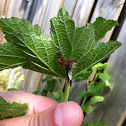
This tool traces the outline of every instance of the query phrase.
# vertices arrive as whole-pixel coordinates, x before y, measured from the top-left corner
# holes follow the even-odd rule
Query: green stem
[[[69,83],[65,83],[65,87],[64,98],[64,102],[67,102],[69,98],[70,88],[71,87],[67,84]]]

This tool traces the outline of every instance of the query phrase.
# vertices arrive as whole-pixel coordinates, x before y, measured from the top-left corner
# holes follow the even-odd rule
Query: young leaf
[[[104,87],[105,87],[105,83],[103,82],[97,83],[96,82],[92,83],[89,87],[89,92],[93,94],[92,96],[97,95],[101,95],[101,93]]]
[[[84,113],[88,114],[92,112],[94,109],[91,105],[85,104],[81,106]]]
[[[101,63],[99,63],[95,65],[92,67],[92,70],[100,70],[100,71],[105,69],[108,65],[108,63],[103,63],[105,64]]]
[[[97,83],[95,82],[93,83],[89,86],[89,90],[87,91],[83,91],[78,93],[79,98],[80,97],[84,97],[95,96],[101,95],[101,93],[104,87],[105,87],[105,83],[103,82]]]
[[[78,92],[78,96],[81,97],[93,96],[93,94],[91,92],[87,91],[80,91],[82,92]]]
[[[83,111],[87,114],[88,114],[95,109],[90,105],[97,103],[98,102],[102,102],[104,99],[104,97],[100,96],[94,96],[90,98],[90,100],[83,104],[82,107]]]
[[[98,102],[100,102],[104,100],[104,97],[100,96],[94,96],[86,103],[90,105],[97,103]]]
[[[110,78],[110,76],[107,70],[108,69],[104,70],[104,73],[99,73],[99,78],[104,82],[105,82],[107,88],[108,86],[111,90],[111,83],[109,82]]]
[[[4,119],[13,117],[26,115],[28,109],[28,105],[26,104],[19,104],[15,102],[11,103],[13,104],[7,103],[1,96],[0,98],[0,119]]]
[[[54,92],[52,93],[53,95],[52,99],[57,100],[55,101],[61,102],[61,93],[59,92]]]

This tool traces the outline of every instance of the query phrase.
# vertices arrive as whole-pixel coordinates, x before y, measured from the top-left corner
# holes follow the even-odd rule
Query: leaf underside
[[[0,119],[4,119],[9,118],[20,116],[26,115],[28,108],[28,104],[19,104],[15,102],[11,103],[13,104],[7,103],[1,96],[0,98]]]
[[[74,78],[75,77],[83,72],[84,70],[101,61],[107,57],[117,49],[121,44],[116,41],[110,41],[107,43],[96,43],[103,38],[106,32],[110,30],[114,26],[118,25],[117,21],[107,20],[101,17],[97,18],[95,22],[91,24],[87,24],[87,26],[76,28],[73,20],[71,20],[68,14],[65,9],[66,8],[61,8],[58,13],[57,17],[52,18],[50,21],[51,25],[50,32],[50,36],[45,35],[41,34],[41,28],[37,25],[32,26],[32,24],[24,19],[19,19],[14,17],[10,18],[0,18],[0,25],[1,29],[5,35],[7,43],[0,45],[0,70],[12,67],[13,68],[20,65],[26,68],[39,72],[52,75],[61,77],[66,78],[66,69],[61,66],[58,60],[58,56],[56,55],[57,51],[61,52],[63,57],[67,60],[73,59],[76,64],[73,74]]]
[[[84,126],[107,126],[107,124],[98,122],[96,123],[92,123],[84,124]]]

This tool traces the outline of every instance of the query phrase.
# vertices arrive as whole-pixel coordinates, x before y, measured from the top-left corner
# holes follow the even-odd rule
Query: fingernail
[[[57,108],[56,107],[55,116],[57,125],[62,126],[74,126],[75,125],[76,126],[79,121],[79,111],[77,106],[78,105],[73,102],[67,102],[65,103],[59,104]]]

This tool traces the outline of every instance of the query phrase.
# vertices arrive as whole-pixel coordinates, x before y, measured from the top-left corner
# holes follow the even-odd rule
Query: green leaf
[[[61,92],[53,92],[53,94],[55,98],[59,98],[61,94],[59,93]]]
[[[47,74],[56,76],[56,74],[49,70],[49,69],[42,66],[44,64],[41,65],[37,63],[36,62],[38,61],[33,62],[35,61],[29,60],[31,59],[28,59],[28,63],[23,66],[23,68],[32,70],[38,72]]]
[[[89,90],[87,91],[83,91],[78,93],[78,96],[81,97],[86,97],[98,95],[101,95],[101,93],[104,87],[105,87],[105,83],[104,82],[96,83],[97,82],[93,83],[89,86]]]
[[[46,81],[47,83],[45,87],[44,86],[43,90],[38,92],[38,91],[34,93],[40,94],[39,93],[43,96],[46,96],[48,92],[48,90],[51,94],[54,90],[56,85],[56,81],[53,77],[52,79],[51,76],[47,76],[46,78],[41,81],[44,82]]]
[[[40,90],[37,90],[32,93],[38,95],[42,92]]]
[[[21,66],[27,63],[27,61],[25,57],[24,57],[20,51],[14,44],[9,43],[5,43],[1,45],[0,46],[0,70],[6,69],[9,68],[13,68],[19,66]]]
[[[102,102],[104,99],[104,97],[100,96],[94,96],[86,103],[90,105],[97,103],[98,102]]]
[[[97,82],[93,83],[89,86],[89,90],[87,91],[82,91],[78,93],[78,96],[81,97],[85,97],[94,96],[101,95],[101,93],[104,87],[105,87],[105,83],[104,82],[96,83]]]
[[[87,69],[85,70],[77,76],[76,77],[74,80],[76,82],[77,82],[88,79],[88,78],[90,75],[92,71],[91,69]]]
[[[83,106],[82,104],[82,109],[84,113],[88,114],[92,112],[94,109],[91,105],[85,104]]]
[[[98,102],[102,102],[104,99],[104,97],[100,96],[94,96],[90,98],[87,102],[82,105],[83,113],[84,111],[87,115],[88,114],[94,110],[94,108],[90,105],[97,103]]]
[[[104,82],[105,82],[107,88],[108,86],[111,90],[111,83],[109,82],[110,78],[110,76],[106,68],[104,71],[104,73],[99,73],[99,78]]]
[[[7,89],[7,91],[18,91],[20,89],[14,88],[11,88]]]
[[[101,61],[107,57],[122,44],[118,43],[120,42],[114,41],[110,41],[106,43],[101,43],[97,44],[95,48],[90,49],[87,54],[82,57],[76,65],[74,72],[74,76],[76,76],[86,69],[87,68],[91,67],[92,65],[96,64],[96,63]]]
[[[118,26],[118,22],[113,20],[107,20],[102,17],[98,17],[94,23],[92,24],[94,24],[95,34],[96,35],[95,38],[95,42],[97,42],[104,37],[106,32],[112,29],[113,26]]]
[[[71,58],[72,50],[73,41],[75,30],[75,24],[73,20],[71,20],[68,14],[68,12],[66,12],[65,8],[63,8],[59,10],[58,15],[57,17],[53,18],[50,20],[51,26],[51,32],[50,32],[53,39],[56,47],[59,48],[59,49],[61,52],[64,58],[68,60],[69,59]]]
[[[51,94],[55,88],[56,82],[56,80],[54,79],[49,79],[51,80],[47,81],[47,89]]]
[[[105,87],[105,83],[103,82],[97,83],[96,82],[92,83],[89,87],[89,92],[94,95],[91,96],[97,95],[101,95],[101,93],[104,87]]]
[[[11,103],[13,104],[7,103],[1,96],[0,99],[0,119],[4,119],[9,118],[20,116],[26,115],[28,109],[28,105],[26,104],[19,104],[15,102]]]
[[[97,122],[93,123],[84,124],[84,126],[107,126],[107,124],[98,122],[96,123]]]
[[[63,69],[64,68],[60,66],[58,60],[57,62],[57,57],[56,53],[58,50],[55,46],[52,39],[51,38],[51,37],[45,35],[39,34],[39,35],[34,32],[35,31],[31,29],[27,34],[23,33],[22,34],[23,37],[22,40],[21,39],[20,32],[19,33],[15,33],[15,36],[14,37],[18,39],[15,41],[19,41],[19,44],[21,40],[22,41],[23,41],[26,46],[37,56],[40,61],[41,59],[41,62],[45,64],[54,74],[55,72],[55,75],[60,76],[65,76],[65,72],[62,72],[58,70],[61,69],[63,70],[61,71],[65,71],[65,69]],[[31,26],[32,28],[32,25]]]
[[[26,57],[27,61],[27,63],[23,64],[24,68],[26,68],[39,72],[46,73],[51,75],[58,76],[63,78],[67,78],[66,75],[66,69],[60,65],[60,64],[58,60],[58,56],[56,55],[57,51],[60,51],[65,59],[68,60],[72,59],[76,62],[76,66],[74,70],[73,75],[75,77],[80,74],[85,70],[98,62],[102,61],[102,60],[110,55],[114,50],[118,48],[121,44],[118,42],[111,41],[105,44],[106,43],[96,43],[96,40],[97,41],[103,37],[107,31],[111,29],[113,26],[118,25],[116,21],[109,20],[107,21],[101,17],[97,19],[96,20],[95,22],[84,27],[76,28],[75,29],[75,24],[73,20],[71,20],[68,14],[65,9],[66,8],[61,8],[58,13],[58,16],[50,20],[51,24],[51,36],[43,35],[41,33],[41,28],[37,25],[32,26],[29,22],[23,19],[14,18],[1,18],[0,21],[0,26],[3,32],[8,43],[14,43],[17,48],[21,50],[22,54]]]
[[[57,100],[55,101],[61,102],[61,93],[59,92],[54,92],[52,93],[53,95],[52,99]]]
[[[91,92],[87,91],[80,91],[82,92],[78,92],[78,96],[81,97],[93,96],[93,94]]]
[[[100,71],[105,69],[108,65],[108,63],[103,63],[105,64],[101,63],[99,63],[95,65],[92,67],[92,70],[100,70]]]
[[[40,27],[36,25],[33,27],[30,22],[29,22],[24,19],[20,19],[13,17],[11,18],[1,18],[0,21],[0,26],[2,30],[5,35],[6,40],[10,43],[10,42],[15,44],[16,45],[18,49],[20,49],[25,57],[27,58],[28,62],[28,63],[24,65],[24,68],[33,70],[38,72],[47,73],[45,74],[57,75],[54,73],[42,62],[41,61],[36,55],[33,50],[27,47],[27,45],[25,44],[25,40],[29,41],[27,42],[31,41],[30,43],[32,44],[32,48],[34,47],[34,43],[31,42],[35,39],[32,39],[33,36],[34,38],[33,34],[37,36],[41,34],[41,32]],[[16,35],[18,36],[19,35],[18,39],[16,36]],[[29,38],[27,37],[29,34]]]
[[[77,64],[83,56],[88,54],[89,50],[95,47],[95,34],[94,25],[90,24],[89,24],[85,27],[77,28],[75,34],[75,36],[73,42],[73,46],[71,47],[74,47],[70,50],[73,50],[72,53],[71,59],[74,59]]]

